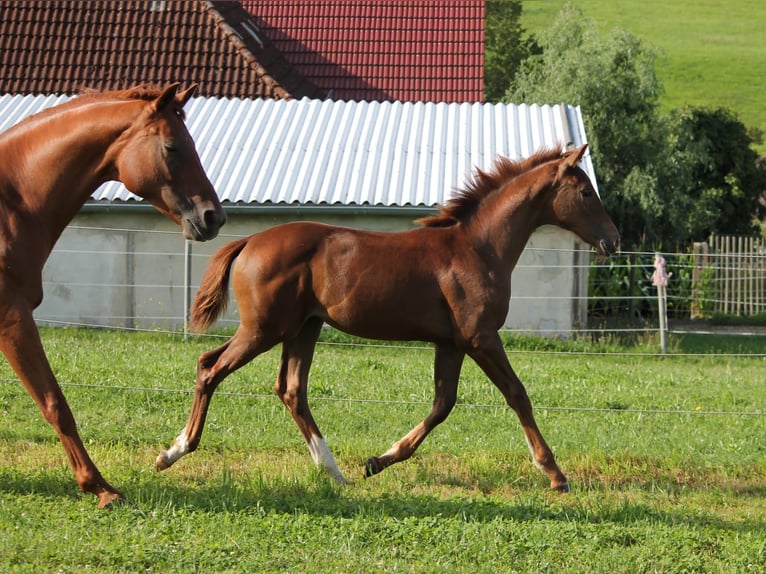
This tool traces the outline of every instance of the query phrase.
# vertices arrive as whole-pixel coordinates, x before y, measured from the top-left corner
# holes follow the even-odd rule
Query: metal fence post
[[[662,257],[660,253],[655,253],[654,265],[655,270],[652,276],[652,282],[657,288],[661,345],[661,353],[667,354],[667,296],[666,289],[668,280],[671,274],[667,274],[665,270],[666,260]]]

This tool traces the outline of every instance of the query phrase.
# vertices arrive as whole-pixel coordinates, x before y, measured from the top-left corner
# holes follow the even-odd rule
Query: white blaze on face
[[[331,475],[334,479],[344,485],[347,481],[343,476],[336,463],[332,454],[326,444],[325,440],[321,437],[316,435],[312,435],[311,439],[308,443],[308,447],[315,464],[323,466]]]

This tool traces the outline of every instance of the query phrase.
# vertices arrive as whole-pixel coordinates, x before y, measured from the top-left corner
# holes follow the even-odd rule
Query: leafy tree
[[[518,69],[520,63],[530,52],[534,42],[524,39],[525,33],[521,26],[520,21],[522,10],[521,0],[487,0],[486,5],[485,48],[485,62],[484,66],[485,82],[485,100],[489,102],[497,102],[501,100]]]
[[[724,108],[708,109],[686,107],[674,111],[670,116],[670,130],[665,157],[670,163],[666,170],[666,179],[670,179],[676,166],[682,166],[683,180],[669,182],[686,201],[685,210],[677,214],[688,239],[699,241],[707,239],[711,233],[742,235],[750,235],[758,232],[756,220],[763,217],[766,211],[760,200],[766,193],[766,168],[758,162],[758,156],[750,146],[752,140],[745,126],[732,112]]]
[[[728,234],[747,234],[755,231],[754,218],[764,215],[764,207],[759,201],[766,190],[766,169],[750,147],[751,139],[743,124],[726,109],[707,110],[696,108],[684,108],[665,115],[660,114],[657,103],[662,90],[653,69],[657,51],[626,32],[617,29],[603,39],[598,36],[592,22],[585,19],[577,8],[567,5],[549,29],[540,34],[537,40],[542,51],[525,59],[506,94],[510,101],[548,103],[564,102],[581,106],[604,203],[620,229],[625,248],[680,247],[692,241],[704,240],[713,232]]]
[[[657,175],[649,168],[657,154],[658,141],[662,140],[657,121],[658,98],[662,90],[654,70],[657,52],[627,32],[615,30],[604,41],[597,35],[593,22],[585,19],[577,7],[568,4],[551,26],[536,38],[542,52],[525,59],[506,94],[506,100],[518,102],[557,103],[564,102],[580,106],[586,126],[594,164],[606,206],[621,229],[624,239],[631,244],[639,243],[645,233],[642,214],[655,208],[662,201],[654,184]]]

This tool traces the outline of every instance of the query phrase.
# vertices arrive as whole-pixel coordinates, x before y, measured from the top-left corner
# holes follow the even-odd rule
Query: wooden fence
[[[766,312],[766,246],[763,238],[735,236],[720,236],[714,235],[705,243],[694,243],[694,264],[692,280],[692,298],[696,303],[692,310],[692,317],[701,315],[703,311],[739,315],[749,315]]]

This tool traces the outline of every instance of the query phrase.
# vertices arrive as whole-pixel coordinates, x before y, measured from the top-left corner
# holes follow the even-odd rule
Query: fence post
[[[663,354],[667,354],[667,297],[666,288],[668,280],[671,274],[667,274],[665,270],[666,260],[662,257],[660,253],[655,253],[654,265],[655,270],[652,276],[652,282],[657,288],[661,345],[661,350]]]
[[[190,240],[184,240],[184,288],[183,311],[183,337],[186,341],[188,337],[188,327],[191,298],[192,252],[192,245]]]

